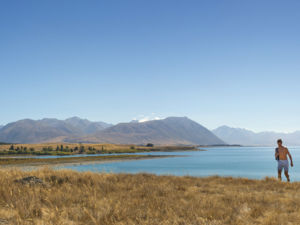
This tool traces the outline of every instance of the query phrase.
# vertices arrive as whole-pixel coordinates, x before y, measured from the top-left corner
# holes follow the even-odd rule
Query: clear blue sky
[[[159,0],[143,1],[119,0],[95,1],[59,0],[27,1],[1,0],[0,5],[0,125],[24,118],[40,119],[46,117],[63,119],[74,115],[92,120],[115,123],[145,116],[187,116],[211,129],[224,124],[231,126],[248,128],[257,131],[269,130],[282,131],[300,130],[300,1],[253,0],[243,1],[220,0],[194,1]]]

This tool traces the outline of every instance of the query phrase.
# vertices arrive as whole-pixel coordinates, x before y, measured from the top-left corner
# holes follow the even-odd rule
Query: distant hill
[[[173,145],[217,145],[226,144],[221,139],[217,137],[209,130],[197,123],[185,117],[171,117],[161,120],[155,120],[144,122],[137,122],[121,123],[114,126],[103,122],[94,122],[76,117],[72,117],[65,120],[51,119],[34,120],[28,119],[21,120],[5,125],[0,131],[0,142],[15,143],[29,143],[52,142],[105,142],[119,144],[143,144],[152,143],[158,145],[166,144]]]
[[[98,132],[92,135],[89,135],[83,138],[67,138],[66,141],[77,142],[79,141],[84,142],[107,142],[119,144],[144,144],[148,143],[159,144],[168,144],[197,145],[203,145],[226,144],[221,139],[217,137],[210,131],[201,125],[185,117],[171,117],[161,120],[155,120],[144,122],[139,122],[121,123]]]
[[[211,131],[186,117],[171,117],[161,120],[154,120],[145,122],[133,121],[126,123],[121,123],[114,125],[102,122],[94,122],[76,117],[72,117],[65,120],[51,119],[33,120],[29,119],[25,119],[10,123],[4,126],[0,126],[0,142],[7,143],[30,143],[53,142],[105,142],[119,144],[141,144],[152,143],[158,145],[221,145],[225,144],[236,145],[259,146],[275,146],[277,138],[282,138],[285,144],[289,146],[300,146],[300,131],[289,133],[263,132],[256,133],[246,129],[223,126]]]
[[[229,144],[234,144],[251,145],[256,142],[256,137],[255,133],[249,130],[244,129],[240,128],[233,128],[226,126],[222,126],[218,128],[213,130],[212,132],[217,136],[228,143]]]
[[[46,142],[61,141],[65,138],[71,136],[83,136],[103,129],[111,125],[99,122],[91,122],[87,120],[81,119],[77,117],[73,117],[66,120],[50,119],[35,120],[27,119],[17,121],[6,125],[0,131],[0,142],[21,143],[33,143]]]
[[[95,133],[96,132],[112,126],[112,124],[110,124],[103,122],[92,122],[86,119],[82,119],[78,117],[72,117],[65,120],[66,123],[71,125],[77,129],[81,132],[87,134]]]
[[[300,145],[300,131],[295,132],[291,133],[286,133],[266,132],[262,132],[256,133],[252,131],[240,128],[234,128],[226,126],[222,126],[212,131],[214,134],[229,144],[236,144],[254,146],[272,146],[276,145],[276,140],[280,138],[282,138],[284,142],[284,144],[292,146]]]
[[[7,145],[11,143],[4,142],[0,142],[0,145]]]

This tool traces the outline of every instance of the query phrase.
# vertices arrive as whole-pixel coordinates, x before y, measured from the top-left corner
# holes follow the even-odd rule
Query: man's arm
[[[293,162],[292,157],[288,149],[287,148],[287,153],[290,159],[291,167],[293,167]]]

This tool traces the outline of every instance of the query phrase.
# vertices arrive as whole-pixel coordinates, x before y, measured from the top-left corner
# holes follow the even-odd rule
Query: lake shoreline
[[[179,157],[175,155],[110,155],[108,156],[99,156],[79,157],[57,158],[12,158],[3,160],[4,158],[0,159],[0,168],[15,167],[34,167],[53,166],[76,165],[92,164],[97,163],[97,164],[104,163],[137,160],[141,160],[161,158]]]

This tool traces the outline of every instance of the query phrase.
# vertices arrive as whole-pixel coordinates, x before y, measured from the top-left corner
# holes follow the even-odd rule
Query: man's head
[[[277,142],[278,146],[282,146],[282,139],[278,139]]]

